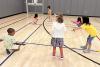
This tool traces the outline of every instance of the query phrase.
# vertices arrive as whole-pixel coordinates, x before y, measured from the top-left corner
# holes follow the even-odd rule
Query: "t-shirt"
[[[8,35],[4,36],[0,39],[3,39],[5,48],[8,49],[12,49],[12,48],[14,44],[12,44],[16,42],[14,36]]]
[[[95,37],[97,35],[97,31],[95,27],[92,25],[88,25],[84,24],[80,27],[83,29],[90,35],[93,37]]]
[[[53,22],[52,29],[52,37],[57,38],[63,38],[64,37],[64,33],[66,30],[65,24],[63,23]]]

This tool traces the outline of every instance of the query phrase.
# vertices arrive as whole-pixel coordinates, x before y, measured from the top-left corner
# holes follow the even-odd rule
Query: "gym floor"
[[[34,14],[30,14],[28,18],[26,18],[26,14],[24,13],[22,14],[21,14],[9,17],[2,19],[0,19],[0,33],[1,37],[6,34],[7,34],[6,30],[11,27],[12,29],[13,27],[16,31],[16,32],[15,36],[16,40],[21,41],[23,42],[24,40],[27,44],[25,46],[21,46],[21,48],[20,50],[13,53],[1,66],[2,67],[100,67],[100,52],[99,52],[95,52],[99,50],[100,51],[100,43],[99,39],[95,38],[93,41],[93,46],[92,44],[91,52],[89,53],[83,53],[82,48],[81,50],[80,46],[84,46],[86,42],[86,37],[87,39],[88,34],[83,30],[72,31],[73,28],[76,27],[78,27],[70,21],[78,19],[77,18],[77,16],[64,16],[64,23],[66,24],[66,28],[67,30],[65,34],[64,43],[65,41],[64,52],[64,58],[63,60],[59,59],[59,48],[57,48],[56,57],[53,57],[52,54],[52,47],[50,43],[51,39],[51,37],[47,32],[51,33],[51,28],[52,22],[48,22],[48,20],[47,15],[39,14],[39,19],[37,23],[38,24],[30,24],[28,23],[33,22],[33,18]],[[90,19],[91,23],[95,26],[98,31],[98,37],[100,37],[100,18],[96,17],[90,17]],[[3,42],[1,42],[0,45],[0,63],[7,57],[4,46]],[[52,20],[55,21],[56,16],[52,16]],[[44,21],[44,25],[43,23]]]

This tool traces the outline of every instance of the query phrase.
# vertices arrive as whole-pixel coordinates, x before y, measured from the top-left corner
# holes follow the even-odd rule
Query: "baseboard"
[[[99,17],[100,19],[100,16],[94,16],[82,15],[74,15],[66,14],[62,14],[65,16],[83,16],[94,17]]]
[[[0,17],[0,19],[6,18],[9,17],[20,14],[25,13],[27,12],[21,12],[19,13],[18,13],[6,16],[2,17]]]

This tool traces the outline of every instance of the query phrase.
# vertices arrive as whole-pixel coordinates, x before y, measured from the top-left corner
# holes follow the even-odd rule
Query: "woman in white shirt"
[[[61,56],[60,58],[63,59],[63,47],[64,43],[63,39],[64,37],[64,33],[66,29],[65,24],[63,22],[63,18],[60,14],[57,18],[57,21],[55,22],[53,22],[52,29],[52,36],[51,43],[53,47],[53,56],[55,56],[56,51],[56,47],[59,47]]]

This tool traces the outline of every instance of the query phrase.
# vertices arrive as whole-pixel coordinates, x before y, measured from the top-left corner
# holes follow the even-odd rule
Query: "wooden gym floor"
[[[52,57],[52,48],[50,44],[51,36],[45,31],[44,27],[48,30],[47,31],[51,32],[51,28],[52,22],[48,22],[47,15],[45,15],[39,14],[39,19],[37,23],[38,23],[37,25],[29,24],[29,23],[33,21],[33,19],[32,21],[33,16],[31,13],[28,18],[26,18],[26,14],[22,13],[24,14],[21,14],[14,16],[2,19],[0,19],[0,33],[1,37],[6,34],[7,34],[6,31],[10,27],[15,29],[16,30],[16,34],[15,35],[16,40],[21,41],[25,41],[27,44],[25,46],[21,46],[21,49],[18,51],[13,53],[1,66],[2,67],[100,67],[99,62],[100,64],[100,52],[95,52],[98,50],[100,50],[100,42],[96,37],[93,41],[93,44],[91,49],[91,53],[83,53],[83,52],[80,47],[80,46],[85,45],[86,41],[86,39],[88,35],[84,30],[78,30],[74,32],[71,30],[75,27],[78,27],[70,21],[78,19],[77,18],[77,16],[64,16],[64,22],[66,23],[67,33],[66,31],[64,41],[66,46],[64,46],[64,58],[63,60],[59,59],[59,48],[58,48],[56,53],[56,57]],[[98,36],[100,37],[100,18],[96,17],[90,17],[90,20],[93,25],[97,28],[98,32]],[[7,57],[3,43],[2,41],[0,44],[0,64],[5,57]],[[44,25],[45,26],[41,25],[45,19]],[[52,19],[55,20],[55,17],[53,16],[52,15]],[[83,56],[84,56],[87,58],[81,57]],[[79,54],[83,55],[81,56]],[[75,52],[72,51],[77,51]],[[78,54],[76,53],[77,52],[78,52]],[[93,61],[90,61],[91,60]]]

